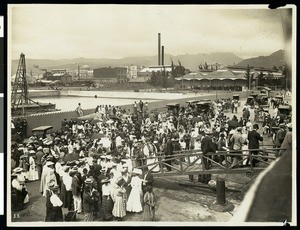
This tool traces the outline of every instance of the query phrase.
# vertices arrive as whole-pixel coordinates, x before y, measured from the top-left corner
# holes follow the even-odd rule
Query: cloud
[[[157,33],[162,33],[162,43],[165,47],[166,52],[175,55],[187,53],[233,52],[237,55],[255,55],[265,53],[265,55],[283,48],[284,40],[280,14],[280,10],[254,9],[220,9],[216,7],[205,7],[198,5],[64,5],[36,5],[11,5],[10,17],[11,21],[11,35],[12,58],[18,58],[20,52],[27,52],[31,54],[31,58],[50,58],[54,59],[65,58],[73,58],[81,56],[97,58],[119,58],[138,55],[155,55],[157,51]]]

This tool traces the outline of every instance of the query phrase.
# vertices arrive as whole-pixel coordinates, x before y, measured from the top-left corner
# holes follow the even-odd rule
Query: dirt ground
[[[249,178],[244,175],[238,174],[229,174],[221,177],[225,179],[226,187],[238,191],[226,190],[226,200],[231,202],[235,207],[232,212],[218,212],[210,209],[211,204],[216,201],[216,191],[206,188],[200,187],[196,187],[202,184],[198,182],[190,183],[187,176],[155,178],[154,188],[154,192],[156,200],[156,221],[189,222],[225,222],[230,219],[239,205],[245,193],[253,181],[255,177]],[[39,189],[40,181],[35,181],[33,182],[28,182],[27,187],[29,194],[30,200],[25,209],[19,212],[12,213],[12,222],[35,222],[44,221],[46,209],[45,205],[46,201],[46,198],[41,196]],[[142,213],[137,214],[128,214],[124,219],[124,221],[142,221]],[[77,214],[77,221],[83,221],[83,214]],[[63,213],[65,214],[69,211],[63,208]],[[211,178],[216,180],[216,175]],[[197,185],[194,188],[191,184]],[[191,186],[183,185],[181,184],[187,184]]]

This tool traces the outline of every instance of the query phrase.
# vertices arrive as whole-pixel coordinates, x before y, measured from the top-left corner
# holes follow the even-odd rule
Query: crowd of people
[[[20,210],[29,199],[25,181],[31,181],[40,180],[40,191],[42,196],[46,197],[46,213],[45,221],[64,221],[62,207],[83,216],[85,221],[102,220],[123,220],[128,213],[143,213],[143,221],[155,221],[155,197],[153,191],[153,172],[172,171],[172,156],[182,150],[198,150],[212,158],[209,154],[224,151],[230,153],[226,157],[222,154],[213,156],[213,160],[225,166],[228,162],[234,167],[238,167],[242,164],[248,164],[255,167],[260,163],[254,157],[252,161],[240,162],[244,150],[247,155],[249,150],[252,155],[259,154],[260,143],[264,138],[259,132],[259,124],[250,122],[251,108],[248,104],[241,106],[242,115],[239,119],[234,111],[231,118],[225,115],[224,110],[228,108],[228,103],[221,100],[212,101],[210,112],[206,111],[199,112],[194,106],[187,106],[176,112],[156,109],[150,110],[147,103],[135,102],[131,112],[116,106],[99,105],[95,110],[96,115],[93,120],[82,120],[80,117],[62,121],[61,130],[44,136],[35,134],[21,141],[17,141],[11,145],[12,191],[12,209]],[[292,125],[284,120],[277,126],[283,129],[274,136],[274,143],[278,149],[285,148],[291,150],[291,135]],[[212,165],[211,161],[204,159],[197,164],[202,164],[205,169],[210,169]],[[198,175],[198,181],[208,183],[211,178],[209,174],[205,176]],[[165,160],[165,164],[156,164],[159,157]],[[278,121],[276,113],[270,118]],[[194,176],[190,175],[189,179],[193,182]],[[277,156],[281,155],[283,151],[279,150]]]

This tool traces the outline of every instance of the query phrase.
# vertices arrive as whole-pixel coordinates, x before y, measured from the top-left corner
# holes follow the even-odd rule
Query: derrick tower
[[[25,56],[22,52],[20,56],[20,57],[17,71],[14,83],[13,83],[11,99],[11,104],[12,108],[16,109],[20,106],[29,104],[28,91],[28,86],[26,78],[26,69]]]

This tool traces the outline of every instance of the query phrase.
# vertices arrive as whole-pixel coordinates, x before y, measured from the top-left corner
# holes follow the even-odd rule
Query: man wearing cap
[[[248,137],[247,137],[249,142],[248,143],[248,147],[250,151],[251,149],[250,154],[253,155],[257,155],[259,151],[258,150],[254,150],[254,152],[252,149],[259,149],[260,143],[259,145],[259,141],[263,141],[263,137],[259,134],[257,130],[259,129],[259,125],[258,124],[254,124],[253,126],[253,130],[252,130],[248,133]],[[257,166],[256,165],[259,161],[257,159],[253,158],[252,157],[252,162],[250,162],[253,167]]]

